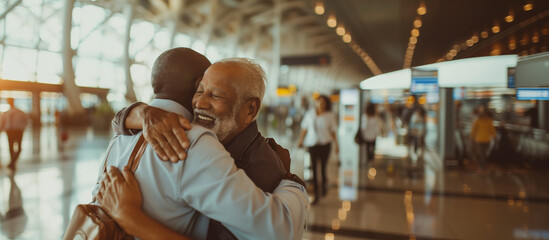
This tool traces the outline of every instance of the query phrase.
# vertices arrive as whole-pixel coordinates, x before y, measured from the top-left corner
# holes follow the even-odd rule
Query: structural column
[[[271,67],[270,78],[267,84],[267,96],[272,99],[276,96],[276,92],[278,87],[278,83],[280,70],[280,59],[281,55],[280,51],[281,33],[281,22],[282,8],[283,0],[274,0],[273,31],[272,29],[273,35],[273,42]]]
[[[538,102],[538,118],[539,128],[545,130],[548,134],[549,132],[549,101],[545,101],[541,100],[539,101]]]
[[[455,141],[454,137],[455,125],[455,107],[453,99],[453,88],[440,88],[440,93],[439,126],[439,153],[440,157],[444,160],[444,165],[454,165],[447,160],[455,159]]]
[[[33,126],[40,126],[41,124],[41,116],[40,97],[40,92],[38,91],[33,91],[32,94],[32,102],[31,117]]]
[[[126,28],[124,36],[124,48],[123,57],[124,67],[126,82],[126,94],[125,96],[128,101],[132,102],[136,102],[137,100],[133,85],[133,80],[132,80],[130,68],[131,68],[131,61],[129,51],[129,46],[131,38],[131,29],[135,13],[135,6],[134,1],[130,0],[126,5],[124,11],[126,18]]]
[[[71,116],[83,115],[85,112],[80,101],[80,91],[79,87],[75,83],[75,77],[74,70],[72,62],[74,52],[71,46],[72,13],[74,5],[75,0],[64,0],[64,17],[63,24],[62,47],[63,71],[63,91],[68,103],[68,114]]]

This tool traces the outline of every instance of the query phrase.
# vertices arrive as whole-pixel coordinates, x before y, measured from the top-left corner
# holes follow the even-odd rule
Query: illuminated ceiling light
[[[416,37],[416,39],[419,35],[419,30],[417,29],[413,29],[411,32],[412,37]]]
[[[416,44],[417,42],[417,37],[410,37],[409,42],[413,44]]]
[[[501,50],[498,48],[495,49],[490,52],[490,55],[494,56],[499,55],[501,54]]]
[[[473,40],[470,39],[466,41],[466,45],[469,47],[473,46],[474,43]]]
[[[451,49],[453,50],[449,50],[451,51],[449,52],[452,56],[456,56],[457,55],[457,51],[455,49]]]
[[[494,34],[499,33],[500,29],[500,28],[499,24],[496,23],[491,29]]]
[[[421,19],[417,18],[416,18],[413,23],[414,27],[416,28],[420,28],[422,26],[422,22]]]
[[[538,43],[539,41],[539,34],[538,33],[534,33],[532,37],[532,42],[534,43]]]
[[[347,34],[344,34],[342,38],[345,43],[350,43],[352,39],[350,34],[346,33]]]
[[[528,36],[525,35],[520,41],[521,46],[526,46],[528,43]]]
[[[505,21],[509,23],[513,22],[514,20],[514,15],[512,11],[505,17]]]
[[[317,1],[314,10],[317,15],[323,15],[325,12],[324,6],[322,2],[321,1]]]
[[[515,50],[516,48],[516,43],[512,42],[513,43],[509,43],[508,48],[509,46],[509,50]]]
[[[418,15],[425,15],[427,11],[424,3],[425,2],[421,2],[420,5],[417,10]]]
[[[488,31],[482,31],[480,35],[483,39],[486,39],[488,36],[489,35]]]
[[[475,35],[471,37],[471,39],[473,42],[474,43],[478,43],[479,39],[480,38],[476,35]]]
[[[330,15],[327,20],[327,25],[332,28],[336,27],[337,25],[337,21],[334,15]]]
[[[526,3],[523,7],[523,8],[525,11],[529,11],[533,9],[533,4],[529,3],[527,5]]]
[[[453,47],[453,49],[457,51],[461,50],[461,48],[459,44],[455,44]]]
[[[345,28],[341,25],[339,25],[338,27],[337,25],[336,31],[337,35],[342,36],[344,35],[346,31],[345,32]]]

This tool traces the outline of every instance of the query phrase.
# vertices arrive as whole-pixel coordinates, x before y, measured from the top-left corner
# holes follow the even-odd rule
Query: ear
[[[261,102],[259,99],[259,98],[254,97],[248,101],[248,103],[246,107],[248,108],[245,121],[246,121],[246,124],[248,124],[254,121],[255,118],[258,113],[260,108]]]

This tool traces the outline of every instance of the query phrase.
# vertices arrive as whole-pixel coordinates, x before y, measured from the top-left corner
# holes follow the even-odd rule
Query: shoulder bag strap
[[[140,136],[130,156],[130,158],[126,166],[128,166],[131,170],[134,174],[140,162],[140,160],[147,146],[146,142],[143,135],[140,135]]]

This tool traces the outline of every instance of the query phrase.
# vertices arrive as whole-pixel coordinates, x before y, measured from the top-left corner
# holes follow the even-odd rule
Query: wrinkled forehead
[[[243,77],[243,72],[240,66],[236,64],[232,63],[215,63],[210,66],[206,71],[204,75],[201,83],[204,82],[204,88],[206,85],[211,86],[216,86],[225,88],[226,90],[230,90],[230,89],[238,91],[241,86]]]

